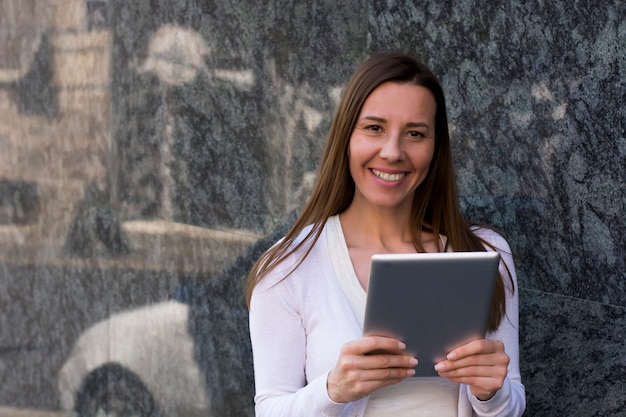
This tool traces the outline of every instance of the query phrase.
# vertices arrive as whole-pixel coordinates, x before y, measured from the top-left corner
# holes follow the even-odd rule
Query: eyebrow
[[[430,127],[427,123],[421,122],[409,122],[406,127],[425,128],[430,128]],[[381,123],[383,123],[387,122],[387,120],[383,118],[375,116],[365,116],[361,119],[369,120]]]

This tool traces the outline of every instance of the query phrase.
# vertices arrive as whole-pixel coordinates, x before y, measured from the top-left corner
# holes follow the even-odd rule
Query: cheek
[[[353,163],[356,165],[364,163],[371,158],[377,153],[377,149],[375,143],[364,138],[359,137],[358,135],[353,135],[350,139],[348,147],[348,157],[351,164]]]
[[[420,151],[415,153],[413,159],[418,166],[423,167],[429,167],[434,157],[434,146],[430,146],[420,150]]]
[[[348,165],[350,174],[353,179],[355,178],[355,173],[356,175],[359,166],[355,153],[349,149],[348,158]]]
[[[348,161],[351,173],[352,173],[353,169],[357,168],[362,160],[362,147],[358,143],[358,139],[351,138],[349,143],[348,150]]]

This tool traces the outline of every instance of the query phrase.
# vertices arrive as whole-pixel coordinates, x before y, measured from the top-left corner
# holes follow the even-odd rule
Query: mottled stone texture
[[[527,416],[626,416],[626,106],[626,4],[621,0],[577,1],[359,1],[67,0],[44,2],[0,0],[0,251],[0,416],[4,407],[69,411],[78,397],[85,410],[98,405],[109,387],[143,415],[253,416],[253,374],[242,283],[258,255],[284,233],[308,193],[342,87],[355,67],[373,51],[397,49],[419,56],[439,76],[445,91],[463,210],[471,220],[496,226],[506,235],[516,257],[520,303],[521,370],[528,396]],[[91,374],[90,389],[80,384],[91,370],[114,361],[116,373]],[[172,317],[162,323],[147,322],[137,311],[142,305],[153,309],[154,317]],[[163,356],[167,346],[186,346],[181,337],[194,346],[178,355]],[[170,298],[180,316],[163,314]],[[103,319],[100,333],[86,331]],[[189,384],[202,387],[196,397]]]

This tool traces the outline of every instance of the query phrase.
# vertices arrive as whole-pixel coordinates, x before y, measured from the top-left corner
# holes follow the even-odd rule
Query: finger
[[[435,365],[435,370],[443,377],[448,378],[471,377],[483,377],[504,378],[508,372],[509,357],[505,355],[496,359],[489,357],[483,358],[474,356],[467,360],[455,361],[447,361],[441,362]]]
[[[395,381],[397,382],[413,375],[414,375],[415,371],[413,368],[379,368],[375,369],[370,369],[361,371],[360,379],[363,381],[377,382],[384,383],[390,381]]]
[[[495,379],[504,378],[507,374],[507,370],[506,366],[501,365],[499,366],[470,366],[458,368],[450,368],[445,370],[437,369],[440,376],[447,378],[497,378]]]
[[[396,354],[381,353],[377,354],[357,355],[342,354],[339,359],[339,366],[345,373],[354,370],[364,370],[387,369],[391,369],[395,368],[402,369],[413,369],[418,363],[417,359],[408,355]]]
[[[440,362],[435,365],[435,369],[439,372],[448,372],[453,370],[476,367],[501,367],[506,370],[510,361],[510,357],[503,352],[499,352],[492,354],[479,354],[453,360],[445,360]]]
[[[409,355],[393,354],[379,353],[381,354],[371,354],[361,358],[362,361],[366,362],[363,367],[363,369],[391,369],[395,368],[404,369],[413,369],[418,363],[417,359]]]
[[[458,360],[469,356],[481,354],[488,354],[500,352],[504,352],[504,344],[501,342],[496,340],[482,339],[476,339],[454,349],[447,355],[447,360]]]
[[[340,354],[343,355],[363,355],[383,353],[399,354],[403,353],[406,348],[405,344],[399,340],[394,338],[378,336],[367,336],[354,340],[343,345]]]
[[[406,345],[401,341],[395,338],[390,337],[378,336],[366,336],[358,340],[363,342],[362,348],[367,349],[363,352],[369,354],[382,352],[393,353],[402,353],[406,349]]]
[[[472,392],[478,397],[489,397],[503,386],[507,373],[506,367],[499,367],[482,366],[478,367],[468,367],[445,372],[440,372],[439,375],[453,382],[469,385]]]

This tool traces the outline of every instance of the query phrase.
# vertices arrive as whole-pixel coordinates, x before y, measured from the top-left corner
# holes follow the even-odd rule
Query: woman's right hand
[[[350,402],[363,398],[379,388],[399,382],[414,375],[417,362],[416,358],[405,353],[406,345],[397,339],[377,336],[367,336],[343,345],[335,368],[328,374],[327,385],[328,395],[334,402],[341,403]]]

